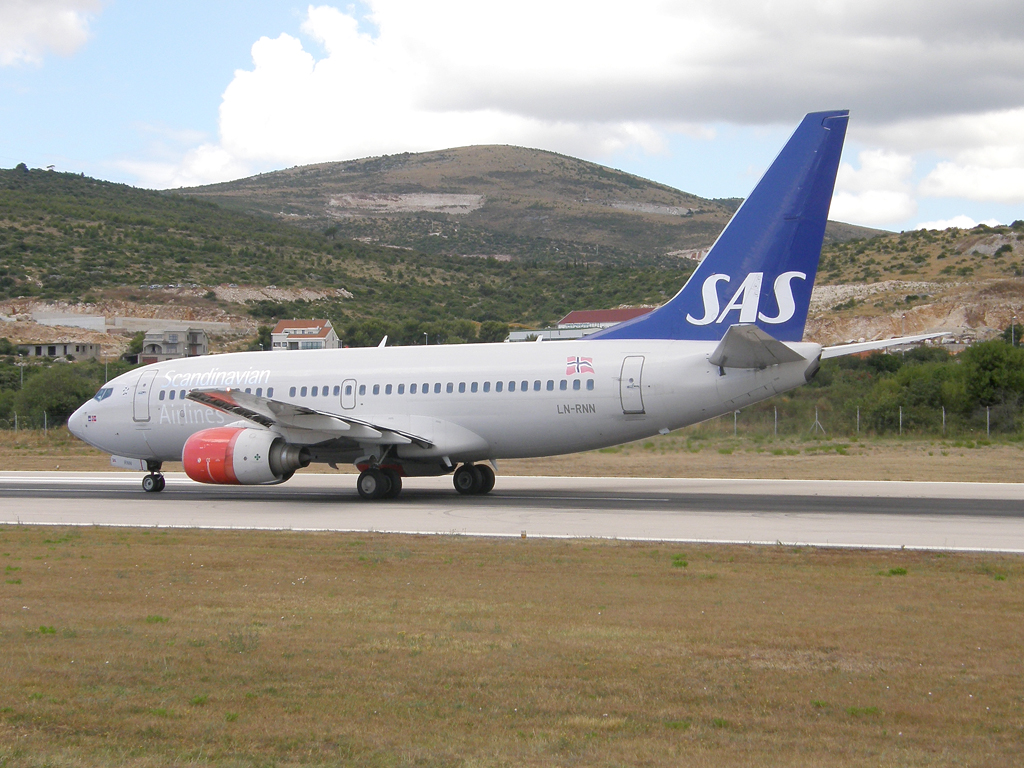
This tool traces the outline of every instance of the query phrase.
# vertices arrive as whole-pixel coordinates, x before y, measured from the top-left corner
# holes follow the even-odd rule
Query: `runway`
[[[497,536],[584,537],[670,541],[784,544],[850,547],[911,548],[1024,552],[1024,485],[1010,484],[623,478],[500,477],[491,495],[466,498],[455,493],[449,477],[407,479],[401,498],[387,502],[364,502],[354,492],[355,475],[301,474],[281,486],[203,486],[180,474],[167,474],[167,488],[162,494],[144,494],[139,473],[0,472],[0,524],[153,526],[293,530],[360,531]]]

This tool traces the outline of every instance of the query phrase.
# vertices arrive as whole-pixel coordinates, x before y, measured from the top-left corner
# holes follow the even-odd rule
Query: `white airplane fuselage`
[[[159,462],[181,460],[184,442],[197,431],[238,422],[236,416],[181,397],[191,390],[212,387],[230,388],[329,414],[351,416],[424,438],[432,445],[401,444],[393,449],[402,460],[453,463],[555,455],[611,446],[700,422],[800,386],[816,368],[821,346],[811,343],[789,344],[805,360],[759,369],[721,369],[707,361],[718,343],[674,340],[584,341],[236,353],[165,361],[130,371],[104,385],[110,395],[84,404],[68,423],[75,435],[111,454]],[[316,433],[290,431],[288,427],[270,427],[287,440],[309,443]]]

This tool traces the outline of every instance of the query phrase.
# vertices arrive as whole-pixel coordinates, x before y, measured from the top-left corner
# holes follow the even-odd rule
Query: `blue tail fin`
[[[714,244],[707,256],[675,297],[656,311],[586,337],[590,339],[671,339],[720,340],[732,324],[754,324],[780,341],[801,341],[848,120],[848,110],[808,114]]]

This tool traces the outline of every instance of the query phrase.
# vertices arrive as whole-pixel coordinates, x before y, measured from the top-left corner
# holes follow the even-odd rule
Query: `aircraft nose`
[[[69,418],[67,423],[69,431],[78,438],[84,439],[85,426],[87,422],[87,418],[84,412],[86,407],[84,404],[74,412]]]

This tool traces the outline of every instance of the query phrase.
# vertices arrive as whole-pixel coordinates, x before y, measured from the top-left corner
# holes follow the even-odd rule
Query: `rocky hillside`
[[[596,164],[550,152],[511,146],[474,146],[440,151],[304,166],[225,183],[176,191],[241,211],[257,213],[370,243],[413,248],[425,253],[643,265],[663,264],[681,258],[696,258],[709,247],[737,207],[739,199],[709,200]],[[831,222],[827,237],[830,242],[874,235],[877,231]]]
[[[828,344],[862,338],[879,338],[901,334],[945,330],[964,340],[987,338],[1008,327],[1016,314],[1018,322],[1024,319],[1024,221],[1016,221],[1012,226],[992,228],[982,225],[970,230],[918,231],[882,235],[873,238],[830,244],[824,248],[808,326],[808,336]]]

